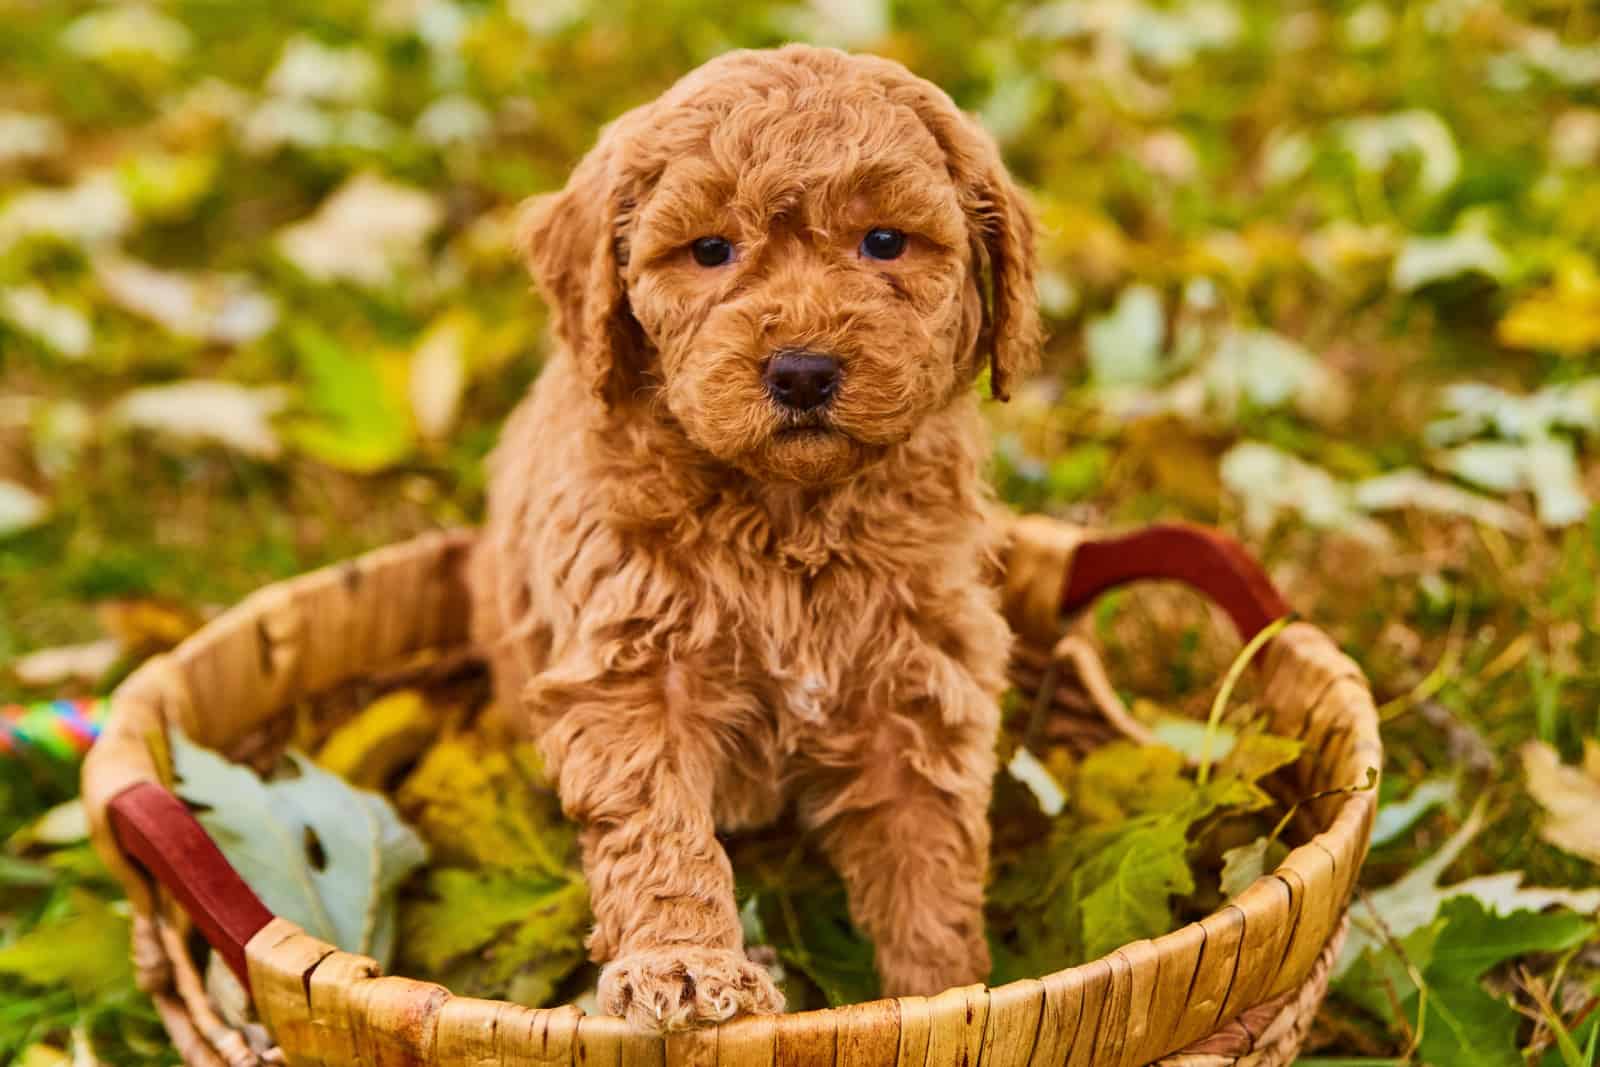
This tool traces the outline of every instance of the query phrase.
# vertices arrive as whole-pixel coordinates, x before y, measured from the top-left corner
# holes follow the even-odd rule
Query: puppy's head
[[[536,278],[554,311],[556,330],[598,396],[609,405],[658,404],[700,449],[759,478],[819,485],[843,480],[874,456],[911,435],[919,420],[951,403],[987,363],[996,397],[1034,360],[1040,333],[1033,292],[1033,222],[992,141],[937,88],[889,60],[791,45],[775,52],[732,52],[699,68],[654,102],[629,112],[609,126],[562,191],[530,202],[522,237]]]

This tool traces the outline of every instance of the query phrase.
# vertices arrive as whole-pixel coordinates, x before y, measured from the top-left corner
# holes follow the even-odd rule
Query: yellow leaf
[[[440,732],[444,717],[440,710],[431,707],[416,690],[401,690],[386,695],[370,704],[354,718],[333,732],[316,756],[319,765],[363,788],[381,789],[394,772],[420,755]]]
[[[562,819],[558,798],[545,781],[538,756],[530,744],[503,747],[466,737],[445,739],[434,746],[397,793],[396,800],[404,816],[428,842],[439,865],[508,868],[565,877],[576,862],[575,828]]]
[[[1593,262],[1582,256],[1574,255],[1564,259],[1558,268],[1554,284],[1519,301],[1498,324],[1497,335],[1501,342],[1511,347],[1552,351],[1574,356],[1600,346],[1600,276]]]

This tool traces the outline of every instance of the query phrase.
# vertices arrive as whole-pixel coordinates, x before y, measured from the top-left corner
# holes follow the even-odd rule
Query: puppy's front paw
[[[783,1010],[783,998],[766,971],[739,951],[677,947],[628,954],[608,963],[601,972],[598,994],[600,1008],[608,1014],[624,1017],[635,1026],[646,1031],[665,1032],[721,1022],[743,1013],[775,1013]]]

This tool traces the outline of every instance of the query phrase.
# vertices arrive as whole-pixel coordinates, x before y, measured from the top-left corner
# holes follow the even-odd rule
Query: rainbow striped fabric
[[[19,705],[0,705],[0,758],[31,750],[60,761],[75,761],[83,756],[98,736],[109,709],[109,700],[102,698],[73,700],[62,699]]]

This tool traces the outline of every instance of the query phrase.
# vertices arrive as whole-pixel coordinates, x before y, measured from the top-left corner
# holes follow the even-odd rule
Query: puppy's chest
[[[910,575],[872,574],[843,568],[810,575],[779,571],[766,576],[765,587],[727,631],[737,677],[777,719],[781,734],[837,725],[841,716],[858,713],[866,693],[882,688],[887,676],[928,641],[916,624],[919,605],[935,612],[943,597]]]
[[[865,588],[844,596],[836,583],[780,572],[767,576],[765,593],[729,632],[737,677],[781,720],[821,726],[836,714],[853,689],[860,686],[865,665],[861,647],[868,631],[886,627],[881,605],[864,601]]]

